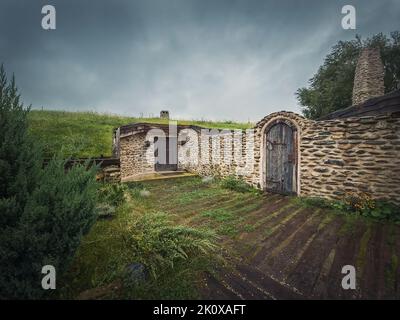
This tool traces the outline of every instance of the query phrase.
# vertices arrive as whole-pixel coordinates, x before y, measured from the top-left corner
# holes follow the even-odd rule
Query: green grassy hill
[[[112,132],[114,128],[127,124],[137,122],[164,123],[168,123],[168,120],[157,118],[144,118],[124,117],[115,115],[90,112],[43,111],[33,110],[29,114],[30,130],[33,135],[42,142],[47,156],[56,153],[61,152],[63,156],[85,157],[110,156],[112,147]],[[178,120],[178,124],[190,124],[210,128],[243,129],[252,127],[252,123],[237,123],[229,121],[222,122],[202,121],[195,121]]]

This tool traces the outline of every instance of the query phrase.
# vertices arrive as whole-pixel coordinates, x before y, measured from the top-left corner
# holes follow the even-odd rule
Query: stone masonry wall
[[[184,129],[178,132],[178,169],[184,169],[190,171],[194,171],[198,168],[199,164],[198,158],[200,150],[199,147],[199,142],[198,135],[196,131],[192,129]]]
[[[365,192],[376,198],[386,198],[400,204],[400,118],[384,116],[353,118],[319,121],[311,121],[291,112],[278,112],[269,115],[260,121],[254,128],[254,135],[250,135],[240,130],[214,130],[205,135],[191,129],[183,130],[178,133],[178,169],[184,169],[205,176],[215,176],[224,177],[231,175],[243,178],[248,183],[262,189],[266,188],[264,178],[266,165],[265,161],[264,133],[275,120],[289,121],[296,128],[297,140],[297,193],[302,196],[323,197],[340,200],[348,192]],[[146,152],[153,153],[145,144],[145,134],[138,134],[121,139],[121,175],[122,179],[134,174],[154,172],[154,165],[146,162]]]
[[[146,159],[146,155],[151,157],[151,154],[155,155],[146,144],[146,133],[141,133],[125,137],[120,140],[120,159],[121,175],[121,179],[125,179],[131,176],[139,174],[144,174],[154,172],[154,161],[150,164]]]
[[[193,133],[187,143],[179,147],[179,168],[204,176],[213,176],[224,177],[232,175],[242,178],[249,183],[253,185],[254,177],[254,159],[253,155],[254,147],[254,138],[245,131],[239,130],[221,130],[213,129],[205,134]]]
[[[336,199],[342,198],[348,192],[365,192],[376,198],[388,198],[400,204],[400,119],[387,116],[352,118],[327,121],[311,121],[302,134],[300,147],[301,157],[300,169],[301,195],[308,196],[319,196]]]
[[[384,93],[384,67],[380,56],[380,52],[378,48],[371,48],[367,47],[362,50],[358,59],[355,72],[352,101],[353,105],[359,104],[371,98],[383,95]]]
[[[188,169],[201,175],[210,175],[224,177],[230,175],[241,177],[250,184],[262,189],[264,188],[263,174],[266,165],[264,159],[265,150],[263,146],[263,137],[266,127],[276,119],[285,119],[292,122],[298,129],[298,196],[323,197],[333,199],[341,199],[349,192],[365,192],[378,199],[386,198],[400,204],[400,118],[394,118],[387,116],[353,118],[323,121],[311,121],[291,112],[278,112],[265,117],[256,125],[254,139],[250,144],[246,135],[242,137],[243,150],[234,149],[238,138],[233,131],[224,134],[220,133],[220,143],[226,137],[232,141],[232,149],[219,147],[217,161],[213,163],[211,156],[217,145],[212,143],[212,138],[208,141],[200,141],[200,153],[207,149],[211,160],[208,165],[201,162],[197,166]],[[246,162],[249,155],[244,152],[254,145],[254,162],[246,167]],[[240,161],[235,160],[235,154],[242,156]],[[227,155],[233,160],[226,162]]]

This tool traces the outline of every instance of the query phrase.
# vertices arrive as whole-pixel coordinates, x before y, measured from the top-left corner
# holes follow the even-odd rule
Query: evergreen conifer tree
[[[14,80],[8,81],[2,65],[0,71],[0,299],[29,299],[44,298],[52,294],[48,291],[42,289],[41,282],[43,276],[42,267],[46,265],[54,265],[57,275],[62,274],[73,257],[82,237],[90,228],[96,218],[95,208],[97,191],[95,176],[96,167],[88,169],[86,165],[78,165],[67,171],[65,169],[65,161],[54,158],[44,167],[40,145],[29,135],[27,118],[30,107],[24,108]]]

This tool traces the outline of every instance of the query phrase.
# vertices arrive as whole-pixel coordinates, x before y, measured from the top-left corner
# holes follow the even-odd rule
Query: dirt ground
[[[264,195],[264,206],[246,216],[259,225],[250,232],[242,232],[229,243],[231,253],[236,258],[231,260],[235,269],[228,272],[221,270],[217,276],[206,275],[203,296],[208,299],[235,298],[244,299],[400,299],[400,290],[398,281],[400,271],[397,259],[400,252],[400,228],[397,226],[341,216],[336,214],[328,213],[320,209],[302,208],[290,204],[288,197],[272,195]],[[346,265],[353,265],[356,271],[356,290],[344,290],[341,283],[344,276],[341,269]]]
[[[215,187],[198,184],[187,184],[185,188],[178,186],[178,180],[156,182],[146,185],[153,194],[159,192],[163,195],[158,201],[163,204],[163,210],[177,215],[179,222],[194,226],[211,226],[221,235],[221,245],[229,262],[229,267],[221,269],[213,274],[206,274],[201,290],[203,298],[208,299],[400,299],[400,271],[398,260],[400,253],[400,226],[376,222],[361,217],[337,214],[324,209],[302,206],[291,197],[271,194],[253,195],[228,193]],[[353,265],[356,271],[356,290],[344,290],[341,285],[344,275],[341,268],[346,265]]]

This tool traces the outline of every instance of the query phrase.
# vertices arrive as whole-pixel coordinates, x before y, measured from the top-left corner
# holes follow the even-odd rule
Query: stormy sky
[[[169,109],[173,118],[254,121],[273,111],[286,110],[300,112],[294,93],[300,86],[306,86],[309,78],[315,73],[332,46],[339,40],[353,39],[356,34],[366,37],[379,32],[387,33],[400,29],[400,0],[353,1],[317,0],[313,1],[225,0],[95,0],[0,0],[0,59],[9,74],[14,73],[25,103],[37,108],[71,110],[87,110],[133,116],[158,114],[161,109]],[[341,26],[341,7],[347,4],[353,4],[357,11],[357,30],[343,30]],[[41,9],[46,3],[56,7],[56,30],[43,30],[41,26]]]

